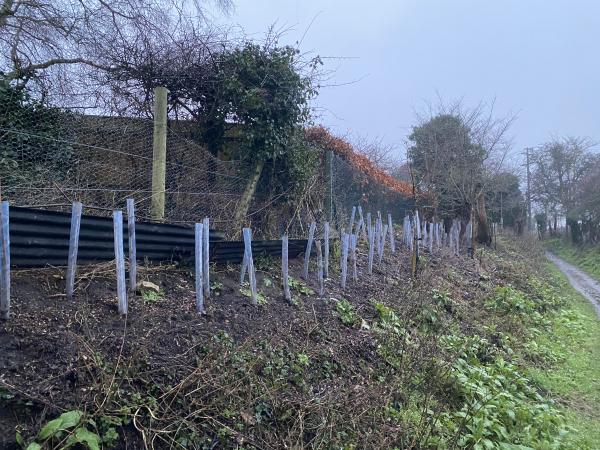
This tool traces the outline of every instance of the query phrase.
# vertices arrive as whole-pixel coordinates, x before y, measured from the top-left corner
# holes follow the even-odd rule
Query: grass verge
[[[578,449],[600,449],[600,443],[600,379],[600,322],[593,307],[571,287],[562,273],[554,265],[549,264],[548,270],[552,278],[556,280],[559,293],[564,302],[564,306],[558,314],[551,319],[551,327],[539,335],[536,341],[537,347],[547,355],[546,359],[550,364],[529,365],[530,377],[560,403],[565,408],[565,417],[567,425],[577,431],[570,433],[569,442]]]
[[[547,249],[569,262],[576,265],[584,270],[590,275],[600,280],[600,247],[596,246],[578,246],[574,245],[562,238],[553,238],[544,241],[544,245]]]

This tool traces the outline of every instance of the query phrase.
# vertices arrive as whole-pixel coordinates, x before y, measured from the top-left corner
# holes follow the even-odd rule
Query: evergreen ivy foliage
[[[441,114],[420,125],[413,128],[409,139],[411,143],[408,152],[416,182],[420,189],[428,192],[435,207],[444,212],[448,212],[465,217],[469,217],[470,207],[467,203],[473,199],[467,198],[476,185],[482,184],[483,164],[485,156],[485,150],[473,141],[471,136],[472,132],[460,117],[449,114]]]
[[[309,99],[317,93],[310,79],[301,75],[295,68],[299,51],[291,47],[265,47],[250,42],[241,47],[221,54],[217,59],[217,84],[220,88],[220,98],[214,98],[218,103],[214,120],[237,122],[244,125],[243,142],[240,155],[242,159],[261,160],[275,159],[285,155],[289,143],[294,136],[298,126],[306,122],[309,117]]]
[[[286,193],[280,201],[290,199],[306,182],[313,174],[319,162],[319,153],[307,143],[302,132],[302,125],[308,122],[310,113],[309,100],[316,95],[316,90],[309,78],[302,75],[297,69],[299,51],[291,47],[269,47],[247,42],[243,47],[224,52],[217,58],[215,75],[219,96],[212,98],[216,105],[206,110],[209,114],[206,119],[212,128],[225,129],[230,122],[240,125],[242,130],[239,143],[232,157],[245,162],[247,167],[254,167],[261,162],[265,164],[257,190],[257,195],[268,195],[273,188],[279,193]],[[219,132],[216,136],[204,135],[209,147],[221,147],[222,143],[209,140],[223,137]]]
[[[319,152],[305,141],[303,129],[310,119],[310,101],[317,93],[317,88],[304,68],[315,69],[321,62],[317,57],[307,65],[302,61],[298,49],[273,43],[262,45],[252,42],[246,42],[237,47],[220,49],[206,58],[181,55],[184,63],[167,64],[173,57],[153,60],[137,70],[123,69],[116,76],[120,81],[129,80],[141,82],[147,91],[156,86],[165,86],[169,91],[169,104],[177,111],[185,110],[198,123],[204,144],[215,157],[242,161],[248,170],[247,177],[253,177],[256,173],[260,177],[254,196],[268,195],[276,189],[279,203],[289,200],[313,174],[320,160]],[[235,141],[233,145],[225,145],[230,138]]]

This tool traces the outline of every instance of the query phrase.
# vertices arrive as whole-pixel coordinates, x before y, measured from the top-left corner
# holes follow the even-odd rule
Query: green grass
[[[600,246],[578,246],[574,245],[562,238],[555,238],[544,241],[545,247],[562,258],[576,265],[584,270],[589,274],[597,279],[600,279]]]
[[[554,361],[547,365],[529,367],[530,377],[551,397],[564,406],[567,425],[578,431],[569,434],[575,448],[588,449],[600,449],[600,322],[593,307],[569,285],[566,279],[554,265],[549,265],[550,275],[560,283],[560,294],[565,302],[565,306],[558,315],[552,318],[551,327],[540,334],[536,340],[537,346],[553,357]]]

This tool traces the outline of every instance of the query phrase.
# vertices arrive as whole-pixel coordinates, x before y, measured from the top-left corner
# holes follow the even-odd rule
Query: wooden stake
[[[411,269],[412,276],[415,280],[417,276],[418,260],[419,255],[418,254],[418,235],[413,229],[412,234],[412,239],[413,237],[412,246]],[[416,222],[415,224],[415,229],[416,227]]]

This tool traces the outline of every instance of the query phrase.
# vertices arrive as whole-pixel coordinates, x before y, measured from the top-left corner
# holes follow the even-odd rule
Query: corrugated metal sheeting
[[[71,216],[67,213],[16,207],[10,207],[10,225],[11,267],[24,267],[65,266],[67,262]],[[153,261],[193,260],[194,244],[194,229],[190,226],[141,222],[136,224],[136,238],[137,258],[140,262],[146,259]],[[111,218],[83,215],[81,221],[78,256],[78,264],[84,264],[114,260],[113,223]],[[240,263],[243,257],[244,243],[239,241],[225,241],[222,233],[211,229],[210,234],[210,260],[219,263]],[[264,255],[281,256],[281,241],[253,241],[253,256]],[[304,252],[307,240],[289,240],[289,258],[295,258]],[[128,248],[127,244],[128,226],[124,223],[124,249]]]

